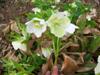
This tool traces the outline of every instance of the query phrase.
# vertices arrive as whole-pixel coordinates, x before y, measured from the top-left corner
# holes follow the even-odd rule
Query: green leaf
[[[77,25],[79,26],[79,30],[81,33],[86,26],[86,21],[85,14],[81,16],[80,16],[77,21]]]
[[[89,50],[91,52],[95,52],[100,46],[100,36],[95,36],[91,41],[90,43]]]
[[[96,26],[96,22],[93,20],[89,21],[87,21],[87,25],[90,27],[94,28]]]
[[[98,74],[95,75],[100,75],[100,73]]]
[[[92,55],[88,53],[88,54],[85,55],[84,60],[87,62],[92,60]]]
[[[43,10],[47,10],[47,9],[51,8],[52,4],[53,4],[52,1],[48,0],[35,0],[35,2],[33,4],[34,6],[39,8]]]

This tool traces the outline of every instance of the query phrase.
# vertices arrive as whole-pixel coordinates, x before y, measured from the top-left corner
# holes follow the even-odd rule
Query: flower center
[[[55,26],[59,26],[63,24],[63,20],[58,18],[56,18],[53,22],[54,27]]]
[[[40,23],[40,21],[34,20],[33,22],[34,26],[32,27],[37,28],[41,28],[42,26]]]

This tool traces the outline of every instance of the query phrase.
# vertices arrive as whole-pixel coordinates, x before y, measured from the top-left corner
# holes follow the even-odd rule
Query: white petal
[[[13,41],[12,44],[15,50],[22,49],[20,50],[26,51],[27,49],[26,45],[21,43],[22,42],[17,41]]]
[[[98,63],[100,63],[100,56],[98,56]]]
[[[27,51],[27,47],[26,44],[21,44],[19,49],[25,51]]]
[[[39,31],[34,29],[34,33],[37,38],[38,38],[42,36],[42,32]]]
[[[100,63],[98,63],[94,70],[95,70],[95,74],[99,74],[100,72]]]
[[[40,29],[35,29],[33,30],[35,35],[37,36],[35,37],[39,37],[38,38],[42,36],[42,33],[46,31],[46,26],[44,26]]]
[[[44,25],[42,24],[46,24],[47,23],[43,20],[41,20],[40,23],[40,24]]]
[[[42,54],[45,56],[43,57],[49,58],[53,50],[49,48],[42,48]]]
[[[64,11],[64,13],[66,16],[70,16],[70,13],[68,11]]]
[[[32,25],[32,20],[31,20],[27,22],[26,21],[25,25]]]
[[[33,20],[37,20],[40,21],[44,19],[40,19],[35,17],[36,18],[31,19]]]
[[[75,31],[75,29],[79,28],[73,24],[69,24],[68,26],[67,24],[66,31],[65,29],[66,33],[68,33],[73,34]]]
[[[27,21],[26,31],[29,33],[33,33],[33,27],[35,25],[31,22],[28,23]]]
[[[43,25],[42,27],[38,29],[39,28],[34,28],[34,30],[33,31],[36,36],[37,38],[38,36],[38,38],[42,36],[42,33],[46,31],[46,25]]]
[[[15,50],[17,50],[19,48],[20,44],[19,42],[15,41],[11,43],[13,44],[12,45]]]
[[[42,50],[42,54],[46,57],[48,57],[49,56],[47,51],[46,50]]]
[[[42,28],[42,32],[45,32],[46,31],[46,27],[48,26],[44,25]]]

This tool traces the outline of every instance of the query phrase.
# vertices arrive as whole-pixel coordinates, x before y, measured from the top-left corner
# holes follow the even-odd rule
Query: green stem
[[[57,61],[60,49],[60,39],[58,37],[54,37],[53,40],[53,46],[55,58],[55,62],[53,63],[57,64]]]

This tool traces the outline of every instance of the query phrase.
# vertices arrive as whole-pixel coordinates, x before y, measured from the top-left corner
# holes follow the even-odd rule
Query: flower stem
[[[55,62],[53,63],[57,64],[57,61],[60,49],[60,39],[58,37],[54,37],[53,42],[53,46],[55,58]]]

